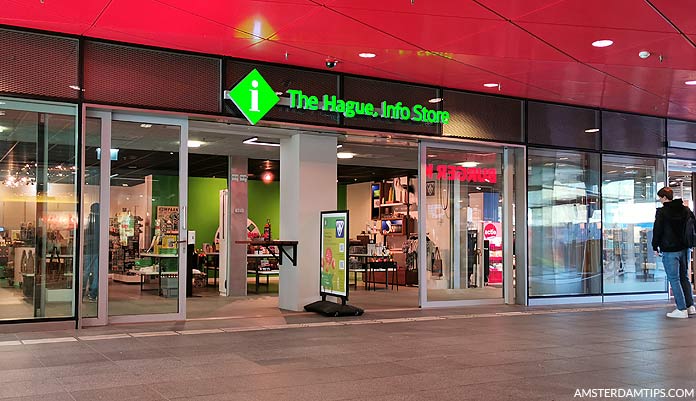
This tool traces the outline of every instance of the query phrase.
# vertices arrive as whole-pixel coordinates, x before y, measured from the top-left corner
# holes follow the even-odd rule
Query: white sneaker
[[[688,318],[688,314],[687,310],[681,310],[675,309],[675,310],[671,312],[666,314],[667,317],[672,318]]]
[[[696,315],[696,306],[692,305],[687,309],[688,315]]]

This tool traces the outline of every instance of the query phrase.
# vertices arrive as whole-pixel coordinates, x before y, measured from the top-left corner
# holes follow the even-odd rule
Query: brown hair
[[[671,201],[672,199],[673,201],[674,194],[672,189],[668,187],[663,187],[657,192],[658,197],[664,197]]]

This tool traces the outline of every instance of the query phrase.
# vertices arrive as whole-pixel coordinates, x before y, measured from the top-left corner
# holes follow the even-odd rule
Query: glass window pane
[[[78,219],[77,211],[76,164],[76,116],[25,110],[43,108],[48,111],[59,109],[52,105],[35,103],[24,109],[22,101],[3,100],[0,104],[0,306],[0,320],[57,317],[70,317],[74,316],[75,280],[75,238]]]
[[[528,201],[529,297],[539,296],[600,294],[601,290],[601,213],[599,199],[599,154],[556,150],[528,149]]]
[[[651,245],[657,195],[657,190],[664,185],[664,161],[657,159],[638,158],[615,156],[604,156],[603,161],[602,193],[603,209],[604,290],[605,294],[666,291],[667,284],[660,260],[654,256]]]
[[[101,120],[96,118],[87,118],[85,135],[85,158],[84,184],[82,188],[83,204],[83,226],[84,234],[82,292],[82,317],[97,317],[98,313],[97,301],[99,294],[98,280],[99,276],[99,237],[100,233],[99,220],[100,187],[101,131]]]
[[[179,186],[179,153],[180,127],[175,125],[147,124],[118,121],[112,121],[112,131],[111,146],[114,154],[111,158],[110,208],[109,215],[109,273],[112,278],[109,282],[109,315],[124,315],[174,313],[178,312]]]
[[[426,240],[427,300],[431,302],[470,299],[494,299],[503,297],[503,217],[502,212],[503,192],[503,149],[479,146],[468,151],[427,147],[426,178]]]

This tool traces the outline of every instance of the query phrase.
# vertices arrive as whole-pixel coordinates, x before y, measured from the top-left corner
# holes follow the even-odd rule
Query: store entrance
[[[81,291],[81,317],[83,325],[103,325],[108,323],[168,320],[183,320],[185,315],[184,292],[187,236],[186,213],[187,184],[186,179],[187,131],[188,123],[186,119],[125,114],[93,110],[88,111],[84,133],[84,161],[82,210],[82,241],[83,247]]]
[[[458,146],[422,143],[421,148],[421,193],[422,213],[421,232],[425,233],[426,241],[421,244],[421,262],[427,267],[420,274],[425,285],[421,291],[421,305],[431,305],[459,303],[513,303],[515,298],[514,279],[514,262],[515,226],[514,221],[516,188],[525,188],[519,183],[515,186],[515,163],[522,163],[523,151],[519,148],[478,146],[480,145]]]
[[[679,160],[669,159],[667,164],[668,170],[668,186],[673,189],[675,198],[681,198],[686,206],[688,206],[692,211],[696,210],[696,205],[694,202],[694,194],[696,194],[696,161],[686,160]],[[694,283],[696,267],[696,260],[692,251],[691,268],[690,276],[692,285],[696,286],[696,283]]]

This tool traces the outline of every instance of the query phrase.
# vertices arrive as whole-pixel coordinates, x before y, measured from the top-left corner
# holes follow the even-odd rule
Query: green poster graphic
[[[321,266],[320,291],[325,294],[339,296],[347,296],[347,282],[348,248],[349,240],[347,231],[348,223],[348,212],[323,212],[321,216],[322,231],[321,236]]]

